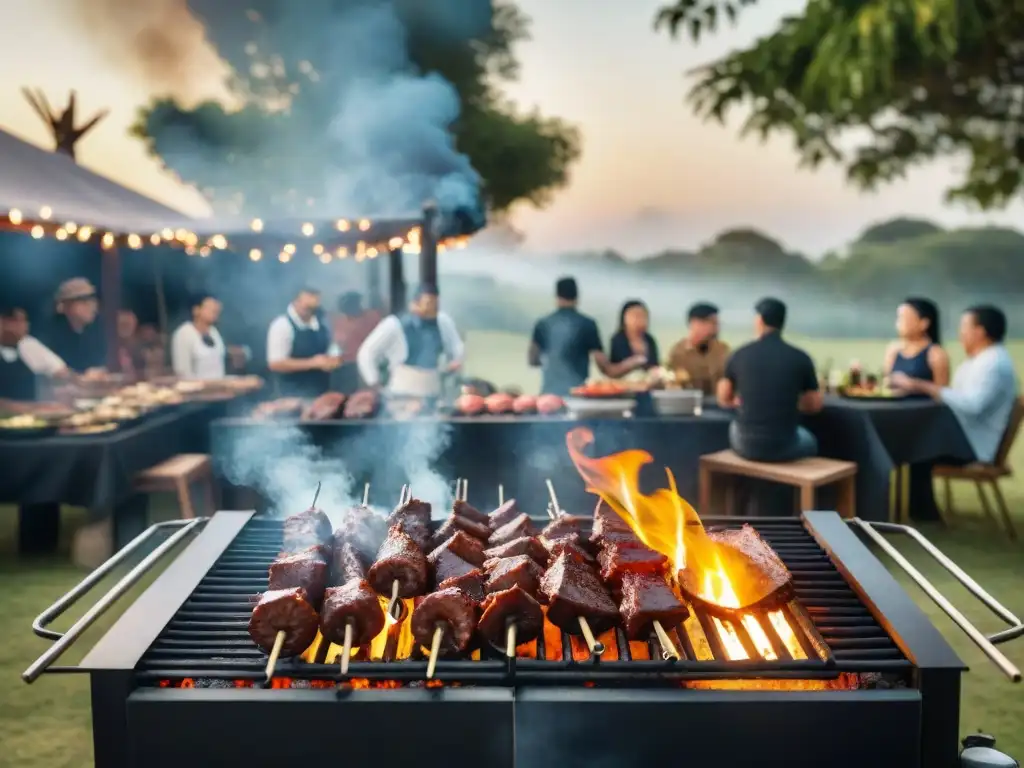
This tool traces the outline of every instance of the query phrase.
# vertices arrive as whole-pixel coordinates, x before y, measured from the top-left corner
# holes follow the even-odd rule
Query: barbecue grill
[[[630,766],[668,760],[696,765],[805,767],[950,768],[961,765],[958,740],[961,675],[966,668],[943,637],[853,531],[862,531],[889,552],[1015,682],[1021,674],[994,645],[1024,634],[1021,622],[911,528],[843,520],[834,512],[809,512],[800,518],[706,519],[707,526],[753,525],[792,571],[796,597],[774,613],[729,622],[698,610],[671,637],[682,658],[666,658],[657,642],[628,641],[619,629],[599,636],[606,650],[599,658],[583,642],[548,625],[539,639],[519,648],[514,660],[488,647],[463,660],[441,660],[429,681],[423,652],[398,638],[372,659],[354,658],[345,677],[319,640],[302,658],[280,660],[270,684],[263,681],[267,655],[253,644],[246,630],[255,595],[267,588],[267,568],[282,546],[282,522],[249,512],[218,512],[212,518],[155,525],[36,619],[35,633],[57,642],[23,674],[30,683],[45,671],[90,673],[96,768],[240,765],[278,767],[296,759],[333,760],[357,767],[401,764],[525,768]],[[875,529],[909,532],[1011,627],[990,639],[980,635]],[[89,625],[186,538],[191,540],[76,667],[52,666]],[[157,534],[174,530],[63,636],[45,628],[96,583]],[[988,744],[973,740],[974,755]]]

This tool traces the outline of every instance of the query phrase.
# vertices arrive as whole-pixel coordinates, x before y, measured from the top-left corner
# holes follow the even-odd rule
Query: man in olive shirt
[[[706,394],[714,394],[717,383],[724,376],[726,364],[729,354],[729,347],[718,339],[719,327],[718,317],[719,311],[715,305],[708,303],[697,303],[691,307],[688,313],[688,335],[672,348],[668,361],[668,368],[675,373],[677,379],[682,385],[702,390]]]

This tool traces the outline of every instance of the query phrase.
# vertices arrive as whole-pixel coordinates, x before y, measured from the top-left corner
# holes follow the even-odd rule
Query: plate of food
[[[117,430],[119,425],[113,422],[97,423],[66,427],[60,431],[62,435],[75,436],[90,436],[109,433]]]
[[[0,439],[27,439],[47,436],[56,433],[56,427],[50,422],[34,414],[19,414],[0,418]]]
[[[848,386],[840,389],[839,392],[841,398],[872,401],[878,401],[897,400],[905,397],[904,393],[884,387]]]
[[[600,380],[585,383],[581,386],[573,388],[570,393],[573,398],[592,400],[627,400],[632,401],[635,396],[635,390],[619,382],[607,380]]]

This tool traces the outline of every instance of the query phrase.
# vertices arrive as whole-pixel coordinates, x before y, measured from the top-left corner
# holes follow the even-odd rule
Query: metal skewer
[[[432,638],[431,646],[426,675],[426,679],[432,679],[434,675],[437,661],[439,655],[441,642],[445,629],[445,625],[440,622],[435,626]]]

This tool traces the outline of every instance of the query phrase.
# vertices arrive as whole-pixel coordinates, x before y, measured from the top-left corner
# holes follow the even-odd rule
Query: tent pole
[[[406,302],[406,283],[404,277],[403,252],[401,247],[389,251],[389,299],[390,303],[389,311],[396,314],[402,312]]]
[[[120,366],[119,353],[119,338],[117,324],[121,303],[121,266],[119,252],[116,246],[106,247],[101,246],[101,274],[102,316],[107,346],[107,369],[111,372],[118,371]]]
[[[423,209],[423,223],[421,229],[420,270],[419,283],[437,286],[437,252],[438,248],[436,226],[438,210],[433,203],[427,203]]]

